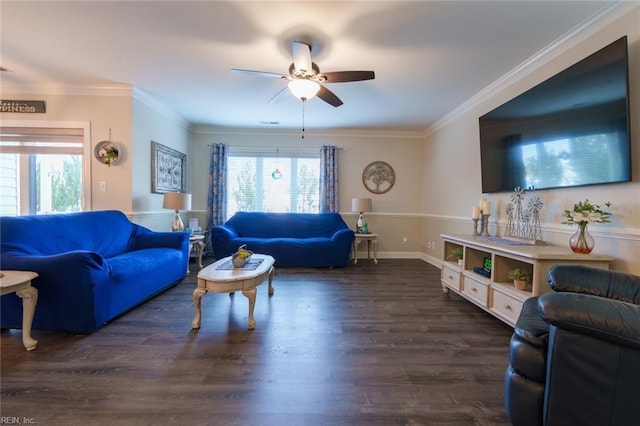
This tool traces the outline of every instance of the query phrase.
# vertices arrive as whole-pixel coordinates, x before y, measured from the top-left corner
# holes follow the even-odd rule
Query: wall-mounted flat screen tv
[[[481,158],[482,186],[483,193],[510,192],[516,187],[542,189],[624,182],[631,180],[631,156],[627,37],[625,36],[479,118]]]

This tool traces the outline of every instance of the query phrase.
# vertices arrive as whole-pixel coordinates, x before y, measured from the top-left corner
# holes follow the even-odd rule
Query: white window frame
[[[91,126],[90,122],[82,121],[60,121],[38,120],[2,120],[1,125],[3,127],[53,128],[83,128],[83,174],[82,179],[83,183],[82,206],[82,211],[88,211],[92,210],[92,199],[91,186],[92,178],[91,165],[92,161],[91,152]],[[23,211],[24,206],[20,204],[20,211]],[[20,176],[21,180],[24,176]],[[21,204],[23,201],[21,197]]]
[[[302,158],[311,158],[320,160],[320,153],[319,148],[304,148],[290,147],[278,148],[252,147],[229,146],[228,157],[251,157],[253,156],[258,157],[281,158],[295,157]],[[230,187],[229,181],[227,179],[227,197],[231,196],[230,192],[228,191]],[[318,169],[318,179],[320,174],[320,169]],[[227,215],[228,209],[225,215]]]

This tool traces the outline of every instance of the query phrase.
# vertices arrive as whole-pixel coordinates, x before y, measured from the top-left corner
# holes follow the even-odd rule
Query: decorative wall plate
[[[367,190],[375,194],[382,194],[388,192],[393,186],[395,182],[395,172],[391,165],[383,161],[374,161],[366,166],[363,171],[362,178],[363,183]]]
[[[118,146],[114,143],[110,141],[102,141],[97,143],[94,149],[94,156],[100,163],[105,164],[109,166],[116,163],[119,159],[119,150]]]

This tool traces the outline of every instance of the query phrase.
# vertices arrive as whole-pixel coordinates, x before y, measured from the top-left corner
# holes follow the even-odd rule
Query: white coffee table
[[[28,352],[35,349],[38,342],[31,337],[31,328],[37,300],[37,289],[31,286],[31,280],[38,276],[37,272],[25,271],[4,270],[0,272],[0,295],[10,294],[14,292],[22,299],[23,307],[23,318],[22,333],[23,343]]]
[[[230,262],[231,256],[221,259],[201,270],[197,277],[197,286],[193,293],[193,299],[195,311],[195,316],[192,322],[192,329],[199,329],[201,324],[201,298],[207,291],[218,293],[232,293],[236,291],[242,291],[243,295],[248,298],[249,305],[248,326],[250,330],[255,329],[254,311],[256,295],[256,287],[263,283],[265,278],[269,277],[268,286],[268,294],[273,296],[274,290],[272,284],[274,273],[274,257],[267,255],[253,254],[250,261],[262,261],[255,269],[236,268],[226,269],[219,269]]]

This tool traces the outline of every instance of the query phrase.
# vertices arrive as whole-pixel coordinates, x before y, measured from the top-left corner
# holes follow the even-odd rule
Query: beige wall
[[[170,231],[173,211],[162,209],[163,195],[151,192],[152,188],[151,179],[151,141],[159,143],[187,155],[187,183],[186,192],[191,192],[194,172],[192,154],[189,143],[190,135],[188,124],[171,112],[164,109],[162,105],[157,105],[140,92],[135,92],[132,105],[132,160],[133,178],[131,182],[132,194],[132,220],[151,229],[161,231]],[[187,224],[188,213],[181,213],[182,220]]]
[[[91,154],[97,142],[108,139],[111,128],[112,141],[117,143],[120,148],[121,156],[118,163],[109,167],[100,163],[91,156],[90,160],[91,178],[91,206],[93,210],[114,209],[129,212],[132,207],[131,181],[132,177],[131,160],[132,145],[131,132],[131,88],[125,88],[111,91],[106,95],[94,94],[86,95],[60,94],[35,94],[31,91],[19,92],[2,91],[2,99],[44,100],[46,104],[46,114],[29,114],[3,113],[0,117],[3,120],[43,121],[82,121],[90,123]],[[106,182],[107,191],[100,191],[99,182]],[[47,89],[42,89],[43,93],[51,92]]]
[[[319,151],[322,145],[336,145],[344,150],[340,152],[339,197],[340,212],[350,228],[354,229],[358,214],[351,212],[351,198],[356,197],[370,197],[373,201],[373,212],[365,214],[371,231],[379,234],[379,250],[385,253],[385,257],[418,257],[420,249],[418,239],[421,222],[421,184],[423,149],[423,135],[407,132],[384,133],[380,132],[348,132],[308,131],[303,140],[299,132],[266,132],[236,131],[199,126],[195,131],[192,148],[196,176],[193,190],[195,210],[205,210],[210,151],[209,145],[213,143],[225,143],[232,147],[259,147],[285,151],[286,149]],[[362,171],[368,163],[379,160],[386,161],[393,167],[396,174],[396,182],[392,189],[384,194],[373,194],[367,191],[362,182]],[[402,237],[407,237],[407,244],[402,244]]]
[[[435,249],[425,251],[427,258],[434,263],[442,259],[442,245],[439,240],[440,233],[472,233],[471,210],[481,196],[478,117],[624,35],[628,36],[630,63],[631,119],[633,183],[537,191],[544,203],[541,213],[543,239],[551,244],[565,245],[575,229],[562,224],[562,212],[577,202],[586,199],[599,204],[609,201],[613,203],[611,210],[614,215],[612,223],[594,225],[589,228],[596,240],[596,252],[612,255],[616,258],[613,268],[640,274],[640,160],[640,48],[640,7],[626,15],[598,28],[594,28],[569,40],[540,60],[551,58],[545,65],[534,63],[491,91],[455,111],[431,129],[425,143],[423,184],[424,188],[423,209],[426,215],[423,238],[424,246],[429,241],[438,241]],[[510,193],[488,194],[492,203],[491,234],[504,232],[505,218],[504,208],[509,199]]]
[[[159,105],[129,87],[112,88],[100,91],[84,90],[82,94],[50,94],[58,90],[45,87],[10,91],[4,88],[2,99],[44,100],[46,104],[46,114],[34,114],[3,113],[0,118],[4,120],[16,120],[41,124],[48,121],[89,122],[90,134],[90,205],[92,210],[115,209],[124,212],[135,221],[156,230],[169,230],[173,212],[162,209],[162,194],[151,194],[151,154],[150,141],[154,140],[186,154],[189,161],[189,133],[187,124]],[[108,139],[110,128],[112,141],[119,145],[120,157],[117,163],[108,167],[93,158],[93,149],[98,142]],[[187,185],[189,191],[193,171],[190,167]],[[100,182],[106,182],[106,191],[100,191]],[[37,91],[44,94],[31,93]]]

